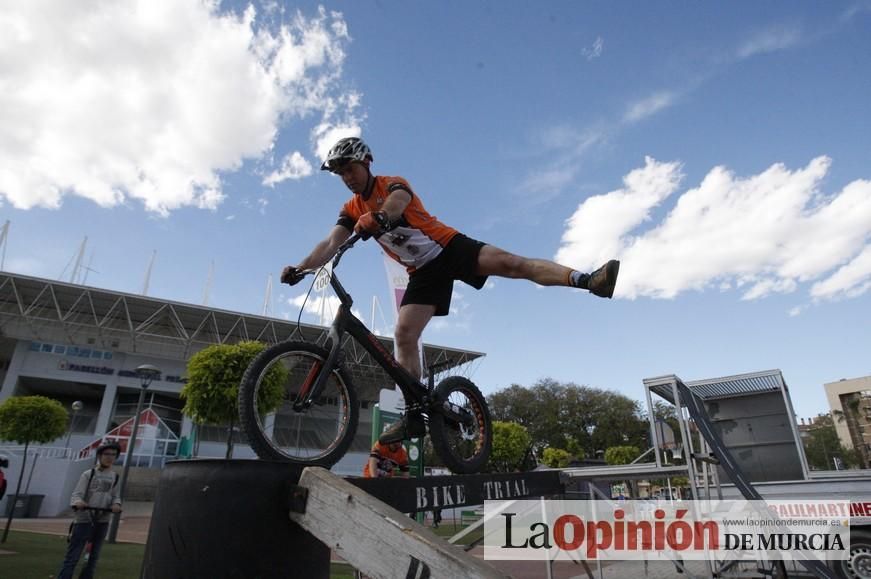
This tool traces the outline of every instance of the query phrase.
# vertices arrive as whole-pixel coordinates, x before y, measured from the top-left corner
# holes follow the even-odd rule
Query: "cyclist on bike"
[[[599,297],[612,298],[619,270],[619,262],[613,259],[592,273],[583,273],[547,260],[522,257],[473,239],[442,223],[426,211],[419,197],[404,178],[372,175],[370,166],[374,159],[370,149],[359,137],[340,139],[330,150],[321,168],[340,176],[354,196],[344,204],[335,227],[298,265],[284,267],[281,282],[294,285],[303,278],[301,271],[323,266],[353,233],[380,234],[377,241],[388,255],[406,267],[409,273],[409,282],[401,304],[395,331],[396,360],[410,373],[420,380],[421,370],[418,343],[424,329],[433,317],[449,314],[454,280],[460,280],[480,290],[490,275],[529,280],[545,286],[563,286],[584,289]],[[411,413],[383,433],[379,439],[384,444],[423,435],[426,427],[421,416]]]

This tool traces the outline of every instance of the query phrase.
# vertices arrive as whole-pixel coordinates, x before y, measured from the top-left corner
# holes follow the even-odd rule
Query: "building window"
[[[169,394],[154,392],[147,392],[143,409],[149,408],[156,413],[176,436],[180,435],[183,417],[181,410],[185,403],[177,397]],[[134,417],[135,411],[138,401],[138,393],[123,392],[118,394],[111,422],[110,429]]]
[[[30,344],[29,351],[35,352],[39,352],[40,350],[41,344],[38,342],[31,342]]]
[[[65,354],[66,350],[66,346],[62,345],[55,345],[54,348],[53,353],[62,355]]]
[[[51,353],[54,347],[50,344],[43,344],[41,345],[41,349],[40,351],[44,353]]]

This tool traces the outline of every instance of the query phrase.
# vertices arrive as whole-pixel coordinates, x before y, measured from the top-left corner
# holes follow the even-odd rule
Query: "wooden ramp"
[[[375,579],[482,578],[504,578],[508,576],[485,562],[448,543],[406,515],[377,499],[340,477],[323,468],[311,467],[304,469],[293,495],[290,518],[363,573]]]

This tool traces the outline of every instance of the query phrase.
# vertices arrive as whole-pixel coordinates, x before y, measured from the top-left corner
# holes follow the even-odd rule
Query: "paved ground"
[[[687,561],[688,574],[677,574],[674,564],[666,562],[657,562],[649,563],[646,568],[643,562],[620,562],[603,564],[601,573],[594,563],[589,564],[589,575],[582,564],[561,561],[553,564],[550,577],[554,579],[617,579],[640,578],[657,579],[699,577],[707,577],[706,564],[701,561]],[[145,544],[151,517],[151,503],[128,503],[119,525],[118,541]],[[533,561],[488,561],[493,565],[515,579],[542,579],[548,577],[545,563]],[[15,519],[12,524],[12,530],[26,531],[62,535],[67,533],[71,518],[55,518]],[[483,548],[477,547],[471,551],[476,556],[483,557]]]

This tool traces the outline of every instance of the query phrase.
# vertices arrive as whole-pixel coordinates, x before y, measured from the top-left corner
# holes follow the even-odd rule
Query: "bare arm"
[[[316,245],[310,254],[299,263],[297,267],[301,269],[310,269],[324,265],[335,253],[339,246],[347,240],[351,236],[351,232],[346,228],[337,224],[325,239]]]
[[[397,189],[389,194],[383,206],[380,210],[367,212],[360,217],[354,227],[355,233],[365,233],[370,235],[374,235],[380,230],[387,228],[401,220],[403,212],[411,200],[411,193],[403,189]]]
[[[382,209],[387,215],[390,222],[393,223],[400,220],[404,211],[412,199],[411,194],[403,189],[398,189],[388,195]]]
[[[379,476],[378,471],[377,465],[377,461],[375,457],[369,456],[368,462],[370,477],[374,478]]]

